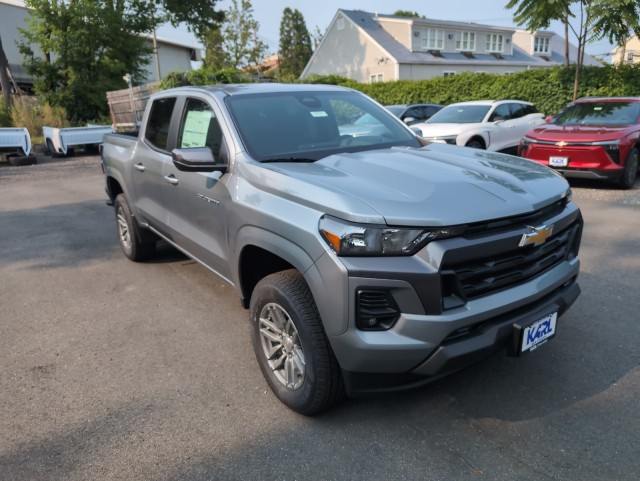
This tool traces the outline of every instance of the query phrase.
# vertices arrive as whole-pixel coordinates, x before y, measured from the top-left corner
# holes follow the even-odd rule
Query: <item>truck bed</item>
[[[48,149],[53,154],[66,155],[71,147],[78,146],[96,145],[102,143],[104,135],[114,131],[112,126],[91,125],[86,127],[66,128],[43,127],[43,136]]]

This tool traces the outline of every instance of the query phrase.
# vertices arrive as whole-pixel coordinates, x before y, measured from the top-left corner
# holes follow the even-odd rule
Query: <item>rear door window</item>
[[[153,146],[166,152],[167,146],[172,115],[176,101],[176,97],[169,97],[154,100],[150,110],[148,122],[145,131],[145,139]]]

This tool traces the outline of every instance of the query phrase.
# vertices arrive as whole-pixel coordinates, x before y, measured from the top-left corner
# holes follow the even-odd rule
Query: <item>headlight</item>
[[[444,143],[451,144],[455,145],[457,140],[457,135],[441,136],[425,136],[423,135],[424,138],[432,142]]]
[[[320,219],[319,230],[322,236],[329,245],[340,256],[394,256],[413,255],[428,243],[434,240],[457,236],[464,232],[465,226],[450,227],[429,229],[420,229],[364,224],[354,224],[329,216],[325,216]]]
[[[593,142],[589,145],[599,146],[603,148],[607,153],[614,163],[620,165],[620,140],[615,140],[613,141],[605,141]]]
[[[520,140],[519,144],[519,148],[518,155],[523,155],[529,146],[531,144],[536,142],[528,137],[524,137]]]

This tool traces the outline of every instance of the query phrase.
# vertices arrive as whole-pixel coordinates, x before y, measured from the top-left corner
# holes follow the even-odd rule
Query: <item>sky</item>
[[[269,53],[274,53],[278,50],[280,24],[284,8],[298,9],[304,17],[309,32],[314,32],[317,25],[323,33],[329,25],[338,9],[355,10],[391,14],[398,10],[409,10],[432,19],[469,22],[505,27],[517,27],[513,21],[513,11],[504,8],[508,0],[442,0],[436,1],[420,0],[264,0],[251,0],[254,19],[260,23],[259,34],[262,40],[269,45]],[[613,47],[606,41],[587,45],[587,53],[600,56],[606,55]],[[564,26],[559,23],[553,23],[549,29],[564,37]],[[179,35],[181,40],[189,38],[182,29],[177,33],[162,29],[160,33],[164,36],[171,34]],[[219,0],[216,6],[220,9],[227,9],[231,4],[230,0]],[[576,43],[570,33],[570,42]]]

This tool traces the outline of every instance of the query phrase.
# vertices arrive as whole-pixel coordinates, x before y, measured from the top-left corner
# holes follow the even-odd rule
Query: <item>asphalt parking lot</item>
[[[581,298],[559,322],[557,338],[535,352],[517,360],[500,355],[417,391],[369,399],[352,399],[320,417],[306,418],[287,409],[270,393],[254,359],[249,336],[248,316],[231,288],[197,264],[167,247],[155,261],[138,265],[127,260],[118,249],[112,208],[107,206],[98,156],[57,159],[42,158],[37,166],[0,168],[0,481],[9,480],[375,480],[639,480],[640,469],[640,180],[630,192],[595,183],[574,183],[574,198],[582,209],[586,224],[581,253]]]

